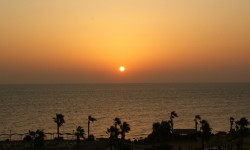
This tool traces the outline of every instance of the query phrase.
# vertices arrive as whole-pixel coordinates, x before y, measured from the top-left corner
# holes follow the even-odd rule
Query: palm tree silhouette
[[[230,132],[233,132],[233,128],[234,120],[236,120],[232,117],[230,117]]]
[[[118,129],[113,126],[109,126],[111,127],[109,129],[108,127],[106,133],[109,134],[110,134],[110,138],[113,138],[111,139],[115,138],[115,135],[118,131]]]
[[[116,126],[121,124],[121,122],[120,118],[117,118],[117,116],[114,120],[115,127],[117,128],[118,127]]]
[[[177,113],[174,111],[172,111],[170,116],[170,120],[172,133],[173,135],[174,131],[173,124],[174,126],[173,119],[176,117],[178,117]]]
[[[159,122],[155,122],[154,124],[153,122],[152,129],[152,135],[151,133],[153,140],[153,145],[154,147],[159,138],[160,133],[161,125]]]
[[[153,131],[152,132],[148,137],[153,140],[153,145],[154,147],[157,142],[168,140],[167,139],[170,137],[171,133],[171,125],[170,121],[162,121],[160,124],[159,122],[153,123],[152,128]]]
[[[35,136],[34,143],[36,148],[40,148],[44,145],[44,141],[45,135],[43,131],[44,130],[38,130],[35,132]]]
[[[239,125],[240,127],[240,131],[244,131],[248,129],[247,126],[249,125],[249,121],[244,117],[242,118],[238,121],[236,121],[236,125]]]
[[[78,136],[79,140],[81,138],[84,138],[85,131],[84,130],[81,126],[78,126],[76,130],[76,131],[75,135]]]
[[[238,127],[239,121],[236,121],[235,124],[235,130],[238,131],[239,131],[239,125]]]
[[[159,135],[160,131],[160,126],[162,125],[158,122],[154,123],[153,122],[152,129],[153,130],[152,133],[154,135]]]
[[[160,125],[160,139],[167,139],[171,133],[171,128],[170,121],[162,121]]]
[[[90,134],[90,122],[92,122],[96,121],[96,119],[90,116],[88,116],[88,140],[90,135],[89,132]]]
[[[202,132],[203,133],[207,135],[210,135],[211,133],[211,129],[209,124],[206,120],[202,120],[201,122],[201,126]]]
[[[241,149],[242,148],[245,134],[247,134],[249,132],[249,128],[246,127],[249,125],[249,121],[244,117],[239,120],[235,122],[237,131],[238,135],[239,133],[240,140],[238,144],[239,147],[237,148]]]
[[[198,119],[200,122],[201,118],[200,115],[196,115],[194,121],[195,121],[195,125],[196,133],[198,130]]]
[[[121,122],[120,118],[117,118],[117,116],[114,120],[114,125],[116,129],[115,132],[116,130],[115,134],[116,140],[118,137],[119,133],[118,124],[120,127],[121,123]]]
[[[80,126],[78,126],[76,130],[76,133],[75,134],[77,138],[77,150],[79,150],[80,138],[84,138],[84,133],[85,135],[84,129]]]
[[[44,144],[44,141],[45,135],[43,131],[43,130],[36,129],[38,130],[34,131],[29,131],[28,135],[25,136],[24,141],[25,142],[29,142],[33,141],[34,145],[34,149],[42,148]]]
[[[130,130],[130,125],[126,122],[122,122],[124,123],[120,125],[121,132],[122,138],[120,139],[124,140],[125,138],[125,134],[129,132]]]
[[[57,136],[58,134],[57,138],[59,139],[59,128],[65,123],[64,116],[61,114],[56,114],[56,117],[52,119],[54,120],[54,121],[57,125]]]
[[[107,129],[106,133],[109,134],[110,134],[109,140],[110,146],[110,150],[112,150],[113,144],[114,146],[114,141],[117,140],[118,137],[116,136],[118,132],[118,129],[114,126],[110,126],[110,128],[107,128]]]
[[[202,120],[201,123],[202,137],[202,149],[204,149],[204,141],[209,139],[209,138],[211,134],[211,130],[213,129],[211,129],[209,124],[206,120]]]

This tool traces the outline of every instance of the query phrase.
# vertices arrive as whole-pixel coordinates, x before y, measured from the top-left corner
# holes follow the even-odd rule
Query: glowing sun
[[[121,72],[125,71],[125,67],[122,66],[119,68],[120,72]]]

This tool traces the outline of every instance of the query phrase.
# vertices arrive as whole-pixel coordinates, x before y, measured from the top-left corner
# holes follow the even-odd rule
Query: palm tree
[[[158,122],[154,123],[153,122],[152,129],[153,130],[152,133],[154,136],[158,136],[160,132],[160,128],[161,124]]]
[[[233,132],[233,128],[234,120],[236,120],[232,117],[230,117],[230,132]]]
[[[114,120],[114,124],[117,129],[117,126],[121,124],[121,122],[120,118],[117,118],[117,116]]]
[[[160,139],[164,139],[168,138],[171,133],[171,127],[170,123],[171,125],[170,121],[162,121],[160,125]]]
[[[75,134],[77,138],[77,150],[79,150],[80,138],[84,138],[84,133],[85,135],[84,129],[80,126],[78,126],[76,130],[76,133]]]
[[[199,130],[197,129],[198,127],[198,119],[200,122],[201,118],[200,115],[196,115],[194,120],[195,122],[195,126],[196,132]]]
[[[209,138],[211,134],[211,130],[213,129],[211,129],[209,124],[206,120],[202,120],[201,123],[202,137],[202,149],[204,149],[204,141],[209,139]]]
[[[235,121],[235,130],[238,131],[239,131],[239,125],[238,127],[239,121]]]
[[[153,142],[153,146],[156,146],[154,145],[158,142],[167,140],[171,134],[171,125],[170,121],[162,121],[160,124],[159,122],[153,123],[152,128],[153,131],[152,132],[149,136],[149,138],[151,138]]]
[[[24,140],[25,142],[29,142],[33,141],[34,143],[34,149],[40,148],[43,147],[44,143],[45,134],[44,134],[43,130],[36,129],[38,130],[34,131],[29,131],[29,134],[25,136]]]
[[[85,131],[84,130],[81,126],[78,126],[76,130],[76,131],[75,135],[77,136],[77,138],[81,139],[79,138],[84,138]]]
[[[35,132],[35,136],[34,143],[36,148],[40,148],[44,145],[44,141],[45,135],[43,131],[44,130],[38,130]]]
[[[57,117],[53,118],[55,123],[57,124],[57,133],[58,137],[57,137],[59,140],[59,128],[65,123],[64,116],[61,114],[56,114],[56,116]]]
[[[117,138],[118,129],[114,126],[111,126],[111,127],[107,129],[106,133],[109,134],[110,134],[109,140],[110,142],[110,150],[112,150],[113,145],[115,140],[117,140],[118,136]]]
[[[107,129],[106,133],[109,134],[110,134],[110,138],[112,138],[112,140],[115,136],[116,132],[118,132],[118,129],[113,126],[111,126],[111,127]]]
[[[157,141],[159,141],[157,140],[161,138],[159,137],[160,133],[161,125],[159,122],[155,122],[154,124],[153,122],[152,128],[152,132],[151,136],[153,139],[153,146],[155,146]]]
[[[119,117],[118,119],[117,116],[114,120],[114,125],[116,129],[117,132],[115,132],[115,137],[118,138],[119,133],[118,124],[120,126],[121,125],[121,121]]]
[[[89,138],[90,133],[89,135],[90,132],[90,122],[92,122],[96,121],[96,119],[90,116],[88,116],[88,140]]]
[[[175,111],[172,111],[170,116],[170,120],[172,133],[173,134],[174,132],[173,123],[174,125],[173,120],[174,118],[179,116],[177,114]]]
[[[239,140],[238,147],[239,145],[238,149],[242,148],[244,142],[244,138],[245,134],[247,134],[249,130],[247,127],[249,125],[249,121],[244,117],[239,120],[235,122],[236,126],[236,130],[239,136],[240,142]]]
[[[129,132],[130,130],[130,125],[126,122],[122,122],[124,123],[120,125],[121,132],[122,138],[120,139],[124,140],[125,138],[125,134]]]
[[[201,125],[202,133],[207,135],[211,135],[211,129],[209,124],[206,120],[202,120],[201,123]]]
[[[246,127],[249,125],[249,121],[244,117],[242,118],[238,121],[236,121],[236,125],[239,125],[240,126],[240,130],[243,131],[244,131],[249,128]]]

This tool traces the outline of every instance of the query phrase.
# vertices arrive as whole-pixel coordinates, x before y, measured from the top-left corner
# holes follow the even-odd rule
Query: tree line
[[[169,116],[169,120],[165,121],[157,122],[153,123],[152,128],[152,133],[148,135],[147,139],[155,143],[161,141],[165,141],[175,136],[174,123],[174,119],[178,116],[176,112],[172,111]],[[110,143],[110,147],[119,143],[125,141],[126,133],[128,133],[131,129],[130,125],[126,121],[122,123],[121,119],[116,117],[113,121],[113,125],[108,128],[106,132],[109,136]],[[209,124],[207,120],[201,119],[201,115],[196,115],[194,118],[194,122],[195,136],[201,137],[202,141],[202,145],[204,148],[204,142],[209,139],[212,134],[212,129]],[[249,121],[244,117],[239,120],[236,120],[232,117],[229,118],[230,128],[229,133],[232,134],[243,135],[250,132],[248,127]],[[92,141],[95,139],[93,134],[90,134],[90,124],[98,120],[93,117],[88,115],[88,125],[87,138],[85,138],[85,130],[80,126],[77,127],[75,132],[77,149],[79,148],[79,144],[81,139]],[[28,135],[25,136],[23,140],[26,141],[34,141],[34,147],[42,147],[44,143],[45,134],[44,134],[43,130],[39,130],[35,131],[29,131]],[[56,124],[57,130],[57,136],[54,140],[58,141],[63,140],[63,137],[60,137],[60,127],[65,124],[64,115],[60,114],[56,114],[53,120]],[[198,130],[198,126],[200,127]]]

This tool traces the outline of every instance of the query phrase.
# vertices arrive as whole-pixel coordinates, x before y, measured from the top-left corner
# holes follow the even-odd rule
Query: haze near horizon
[[[0,1],[0,8],[0,80],[0,84],[17,83],[107,83],[170,82],[250,82],[250,8],[250,1],[246,0],[239,1],[227,0],[213,1],[209,0],[201,1],[188,0],[178,1],[159,0],[155,1],[149,0],[104,0],[68,1],[64,0],[22,1],[15,0],[11,1]],[[120,65],[126,68],[124,72],[119,71]]]

